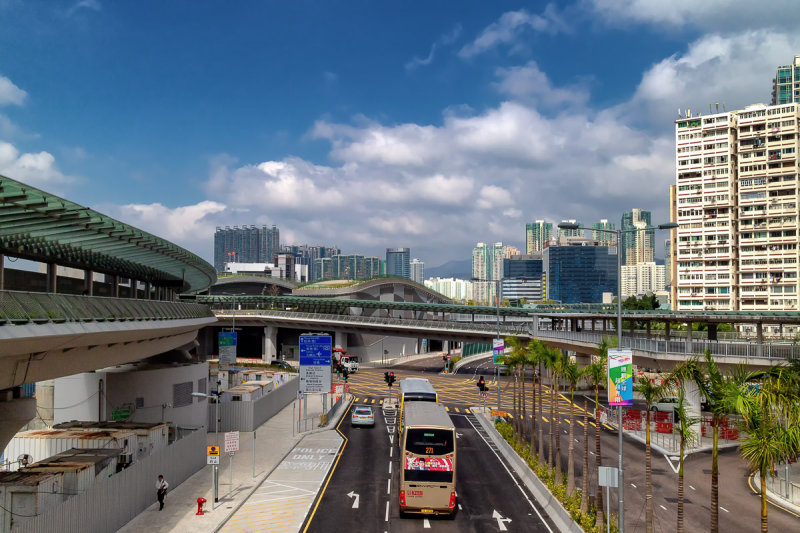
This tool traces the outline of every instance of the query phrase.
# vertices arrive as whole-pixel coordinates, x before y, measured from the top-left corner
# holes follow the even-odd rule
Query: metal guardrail
[[[445,331],[464,332],[497,333],[498,329],[496,324],[457,322],[442,320],[431,320],[405,319],[393,317],[365,317],[349,315],[314,313],[276,310],[215,310],[216,317],[225,317],[234,315],[237,317],[248,316],[327,322],[336,322],[353,323],[361,325],[369,325],[396,326],[408,329],[418,328]],[[529,322],[506,324],[501,323],[500,328],[501,335],[529,335]]]
[[[75,295],[34,292],[10,291],[0,291],[0,325],[8,325],[52,323],[127,321],[188,319],[214,317],[213,313],[206,305],[189,303],[121,298],[95,297]]]

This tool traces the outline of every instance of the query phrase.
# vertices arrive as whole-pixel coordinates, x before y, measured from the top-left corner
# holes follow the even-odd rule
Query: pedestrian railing
[[[772,495],[788,502],[794,505],[800,505],[800,484],[796,482],[792,482],[790,478],[787,478],[787,473],[784,465],[777,465],[774,477],[768,474],[766,485],[767,491]],[[789,470],[791,471],[791,466]]]
[[[200,304],[165,301],[85,296],[53,293],[10,291],[0,291],[0,325],[8,325],[82,322],[133,321],[190,319],[214,317],[213,313],[207,306]]]
[[[325,427],[331,419],[331,417],[339,406],[345,401],[346,394],[343,393],[337,396],[329,395],[329,397],[333,402],[329,410],[326,412],[300,418],[294,421],[294,432],[299,434]]]

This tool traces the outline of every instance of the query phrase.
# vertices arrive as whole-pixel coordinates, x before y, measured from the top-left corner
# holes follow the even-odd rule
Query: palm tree
[[[597,470],[602,466],[601,443],[601,423],[599,417],[600,410],[599,401],[599,390],[602,385],[606,384],[607,377],[606,368],[609,348],[616,345],[616,339],[608,337],[604,337],[598,346],[596,359],[595,357],[593,361],[587,368],[586,374],[594,389],[595,415],[595,459]],[[596,500],[597,518],[596,522],[597,526],[602,528],[604,511],[602,489],[598,483],[596,489]],[[588,462],[588,446],[585,450],[586,459]]]
[[[544,350],[543,357],[546,366],[551,372],[551,395],[549,434],[548,467],[553,469],[554,463],[554,436],[555,416],[554,412],[555,404],[555,395],[557,375],[556,368],[561,355],[560,351],[549,346]]]
[[[646,528],[646,533],[653,533],[653,521],[654,515],[652,491],[652,465],[650,432],[651,412],[651,408],[653,404],[665,396],[672,384],[668,382],[664,384],[657,385],[646,379],[640,381],[635,385],[634,390],[640,394],[644,400],[646,405],[646,437],[645,442],[646,464],[646,478],[645,482],[646,488],[645,500]]]
[[[537,393],[536,388],[538,384],[541,390],[541,379],[537,377],[537,366],[540,366],[542,361],[542,350],[545,344],[534,338],[528,345],[528,351],[526,359],[526,364],[532,368],[532,375],[531,394],[532,404],[531,408],[532,414],[530,445],[531,454],[535,451],[535,438],[537,422],[537,412],[536,405]]]
[[[560,444],[560,417],[557,404],[560,393],[558,390],[559,384],[559,379],[562,375],[565,358],[564,354],[558,349],[553,349],[556,355],[553,367],[553,375],[554,381],[552,397],[553,403],[551,407],[551,414],[554,414],[554,420],[551,421],[551,427],[554,426],[555,440],[555,460],[556,484],[563,484],[561,451]]]
[[[523,414],[520,418],[520,398],[524,396],[524,381],[522,384],[522,395],[518,394],[517,390],[517,386],[520,369],[526,362],[527,354],[527,349],[521,338],[517,337],[509,337],[505,339],[507,345],[511,347],[510,354],[505,357],[505,363],[513,369],[515,379],[513,396],[514,404],[514,424],[517,441],[524,440],[524,421],[525,417],[524,408],[524,402],[522,405]]]
[[[566,380],[570,388],[569,435],[567,478],[567,494],[569,495],[573,493],[575,489],[574,470],[574,459],[573,455],[574,449],[574,427],[575,423],[574,416],[574,392],[578,384],[586,370],[580,368],[577,362],[565,357],[562,364],[561,374]]]
[[[514,377],[515,377],[512,390],[513,416],[512,424],[513,432],[516,441],[520,441],[519,432],[519,416],[517,400],[517,391],[516,370],[519,364],[519,354],[512,349],[512,352],[504,356],[503,361],[509,372],[513,372]]]
[[[589,453],[588,455],[589,446],[588,442],[589,434],[588,406],[586,398],[584,396],[583,430],[584,434],[583,436],[584,450],[581,498],[580,510],[583,515],[588,511],[589,487]]]
[[[686,409],[684,385],[681,385],[678,389],[678,402],[675,409],[675,414],[679,424],[678,431],[680,442],[679,460],[678,483],[678,501],[677,524],[677,533],[683,533],[684,529],[684,465],[685,449],[687,445],[692,445],[697,439],[697,433],[691,428],[701,420],[696,417],[690,417]]]

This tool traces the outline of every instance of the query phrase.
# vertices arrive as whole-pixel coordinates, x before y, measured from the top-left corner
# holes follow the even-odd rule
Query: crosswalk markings
[[[456,413],[460,413],[460,411],[458,407],[456,407],[454,408]]]

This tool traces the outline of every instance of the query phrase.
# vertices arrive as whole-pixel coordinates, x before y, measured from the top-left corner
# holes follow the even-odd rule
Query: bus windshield
[[[424,429],[418,429],[410,428],[407,433],[406,442],[406,451],[416,455],[443,455],[452,453],[454,449],[453,440],[453,432],[450,430],[428,428]]]

